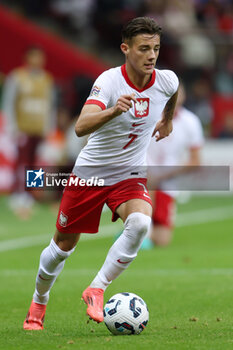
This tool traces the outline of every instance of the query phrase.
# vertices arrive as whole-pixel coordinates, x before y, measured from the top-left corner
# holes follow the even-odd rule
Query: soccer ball
[[[142,332],[146,326],[148,322],[149,318],[149,314],[147,306],[143,299],[133,293],[118,293],[110,298],[106,304],[104,308],[104,321],[109,331],[115,335],[127,335],[138,334]]]

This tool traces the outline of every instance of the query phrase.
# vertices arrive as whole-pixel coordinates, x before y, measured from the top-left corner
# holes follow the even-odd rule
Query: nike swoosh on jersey
[[[121,259],[119,259],[116,261],[122,264],[126,264],[130,262],[128,261],[121,261]]]
[[[140,126],[141,125],[145,124],[145,122],[141,123],[132,123],[132,127]]]

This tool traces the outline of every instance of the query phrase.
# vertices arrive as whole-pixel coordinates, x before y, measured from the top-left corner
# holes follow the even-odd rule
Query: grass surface
[[[229,350],[233,348],[233,327],[232,306],[233,284],[233,256],[232,252],[233,240],[232,230],[233,224],[233,197],[193,197],[186,205],[179,205],[178,212],[180,217],[190,215],[190,222],[177,226],[172,244],[166,248],[157,248],[147,251],[140,251],[137,258],[123,274],[109,286],[105,294],[105,301],[118,292],[131,291],[141,296],[147,303],[150,314],[150,319],[146,330],[138,336],[112,336],[103,324],[88,323],[85,314],[85,306],[80,300],[82,292],[94,277],[103,262],[114,235],[122,225],[116,224],[109,227],[111,216],[109,212],[103,214],[101,228],[103,232],[102,238],[83,239],[78,245],[75,252],[67,261],[64,270],[58,278],[52,291],[46,315],[44,332],[26,332],[21,328],[32,297],[40,253],[49,241],[54,230],[56,216],[54,210],[48,205],[37,205],[32,218],[25,222],[19,220],[7,209],[7,198],[3,197],[0,200],[1,213],[0,224],[0,269],[1,277],[0,288],[1,308],[0,349],[44,350],[51,349],[94,349],[129,350],[133,349],[184,350]],[[195,212],[207,211],[205,222],[198,224],[195,220]],[[25,242],[32,242],[29,247],[17,246],[17,242],[23,237]],[[223,214],[223,218],[215,219],[216,208]],[[224,218],[224,213],[232,207],[232,214]],[[11,249],[11,242],[16,242],[16,247]]]

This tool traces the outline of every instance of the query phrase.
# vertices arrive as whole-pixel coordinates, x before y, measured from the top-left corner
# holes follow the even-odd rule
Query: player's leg
[[[60,206],[56,224],[57,230],[48,247],[44,249],[41,255],[39,268],[36,280],[36,286],[31,306],[27,317],[24,323],[24,329],[43,329],[43,319],[47,302],[49,297],[49,292],[57,277],[62,270],[64,266],[66,258],[73,252],[74,248],[78,241],[80,236],[80,232],[85,232],[94,233],[98,231],[100,217],[103,205],[105,201],[106,191],[96,189],[93,191],[90,186],[80,187],[74,182],[72,186],[64,191]]]
[[[133,199],[121,204],[117,209],[117,212],[124,222],[124,230],[120,237],[113,244],[109,251],[104,264],[96,277],[92,282],[91,287],[96,287],[104,289],[122,272],[126,269],[136,256],[143,240],[149,229],[151,221],[151,205],[142,199]]]
[[[38,330],[43,329],[43,324],[46,308],[49,298],[49,293],[56,279],[64,267],[65,261],[70,255],[74,250],[81,234],[66,234],[59,232],[57,229],[55,234],[49,245],[42,251],[40,258],[39,267],[36,279],[36,284],[32,302],[28,313],[26,318],[24,322],[24,329],[31,330]]]
[[[166,246],[170,243],[172,238],[174,221],[175,215],[175,199],[168,194],[161,191],[155,191],[154,194],[154,202],[152,218],[152,225],[150,233],[150,238],[153,243],[158,246]]]
[[[120,216],[124,223],[125,229],[121,235],[110,249],[103,265],[95,278],[87,289],[83,293],[83,298],[88,305],[88,300],[90,301],[88,307],[87,314],[94,320],[98,322],[103,322],[103,294],[108,285],[126,269],[135,258],[143,240],[148,231],[150,226],[152,209],[150,204],[141,199],[132,199],[120,205],[117,209],[117,214]]]
[[[33,301],[42,304],[47,304],[49,297],[49,293],[57,277],[60,273],[64,267],[65,261],[71,254],[74,250],[81,234],[65,234],[60,232],[56,230],[55,234],[48,247],[47,247],[41,252],[39,267],[36,280],[36,285],[35,292],[33,296]]]

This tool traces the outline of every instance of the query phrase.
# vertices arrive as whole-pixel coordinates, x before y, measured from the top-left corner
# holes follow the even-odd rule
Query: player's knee
[[[70,256],[75,249],[76,248],[73,248],[67,251],[63,251],[55,242],[53,239],[52,239],[48,247],[47,247],[42,251],[41,256],[41,261],[45,262],[46,264],[50,263],[51,264],[56,264],[62,261],[63,261]]]
[[[149,216],[139,212],[137,212],[130,214],[127,218],[125,224],[125,228],[127,231],[128,235],[136,236],[140,237],[144,237],[148,231],[150,227],[151,222],[151,218]]]
[[[55,243],[53,239],[51,241],[50,247],[51,251],[54,256],[62,261],[69,257],[73,252],[75,249],[76,248],[72,245],[65,247],[68,249],[62,249],[59,245]]]
[[[64,251],[60,249],[54,241],[53,239],[52,239],[48,247],[45,248],[42,252],[40,258],[40,268],[42,272],[48,275],[48,276],[44,276],[44,278],[49,279],[49,276],[51,277],[55,274],[57,274],[63,269],[65,262],[66,259],[71,255],[74,250],[74,248],[68,251]]]
[[[53,240],[57,246],[61,251],[69,253],[71,251],[75,248],[78,241],[80,237],[80,234],[66,234],[62,233],[57,230],[56,230]]]

